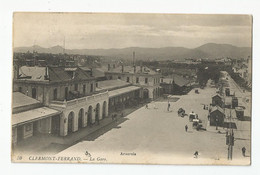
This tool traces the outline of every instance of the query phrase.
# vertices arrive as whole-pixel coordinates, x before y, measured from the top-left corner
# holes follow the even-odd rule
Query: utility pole
[[[233,109],[230,109],[229,122],[228,130],[226,134],[226,145],[228,145],[228,160],[232,160],[233,154],[234,138],[234,133],[231,125],[232,117],[231,110]]]

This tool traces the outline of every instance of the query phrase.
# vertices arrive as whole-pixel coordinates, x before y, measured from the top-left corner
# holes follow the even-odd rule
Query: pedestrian
[[[146,104],[145,109],[148,109],[148,104]]]
[[[186,126],[185,124],[185,130],[187,133],[188,128],[187,124]]]
[[[116,123],[118,123],[117,114],[115,114],[115,119]]]
[[[203,108],[205,111],[206,108],[205,107],[205,103]]]
[[[112,114],[112,121],[114,121],[114,116],[116,115]]]
[[[167,112],[168,110],[169,112],[170,107],[170,103],[168,102]]]
[[[198,158],[198,151],[195,151],[194,155],[195,157],[193,158]]]
[[[242,149],[242,155],[245,157],[246,148],[244,146]]]

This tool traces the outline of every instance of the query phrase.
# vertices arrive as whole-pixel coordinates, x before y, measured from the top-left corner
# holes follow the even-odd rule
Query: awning
[[[40,107],[42,108],[38,108],[30,110],[23,112],[17,113],[12,115],[12,126],[17,125],[19,125],[35,121],[45,118],[53,116],[61,113],[62,112],[46,107]]]
[[[122,88],[115,90],[110,91],[108,92],[109,96],[109,98],[118,96],[126,93],[140,89],[142,88],[140,87],[134,86],[130,86],[128,87]]]

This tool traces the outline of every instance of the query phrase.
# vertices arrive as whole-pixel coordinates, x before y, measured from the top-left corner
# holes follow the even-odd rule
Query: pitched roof
[[[92,78],[90,76],[90,75],[81,69],[77,67],[73,68],[55,67],[40,67],[36,66],[32,67],[26,66],[22,66],[19,71],[20,75],[20,79],[27,79],[35,81],[44,81],[55,82],[68,81],[73,79],[78,80],[84,80]],[[48,75],[48,79],[45,79],[45,76]],[[74,71],[74,75],[73,77],[73,73]]]
[[[221,107],[217,105],[213,107],[211,113],[218,110],[219,111],[224,114],[225,114],[223,108],[221,108]]]
[[[222,100],[222,98],[219,94],[216,94],[212,95],[212,98],[216,96],[220,97]]]
[[[13,99],[12,104],[12,108],[22,107],[25,106],[29,105],[38,104],[41,102],[35,99],[25,95],[19,92],[13,92],[12,101]]]
[[[56,115],[61,113],[62,112],[46,107],[42,107],[34,109],[33,109],[26,111],[15,114],[12,115],[12,125],[24,124],[25,123],[31,122],[44,118]]]
[[[170,77],[163,78],[163,83],[172,84],[173,80],[174,82],[174,84],[176,84],[181,87],[186,85],[190,84],[191,81],[188,79],[183,77],[176,74],[174,74]]]
[[[43,81],[44,79],[45,71],[45,67],[41,67],[35,66],[34,67],[22,66],[21,68],[20,66],[19,73],[19,77],[22,78],[27,78],[37,81]]]
[[[65,73],[64,68],[60,67],[51,67],[48,69],[49,75],[49,81],[62,81],[71,80],[71,79],[70,75],[66,72]]]
[[[75,75],[74,79],[77,80],[86,80],[91,78],[91,76],[87,73],[81,69],[79,68],[78,67],[75,71]]]

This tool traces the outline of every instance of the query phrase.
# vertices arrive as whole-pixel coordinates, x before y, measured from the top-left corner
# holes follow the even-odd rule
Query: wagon
[[[185,110],[183,108],[179,108],[178,113],[179,116],[184,117],[185,115]]]

